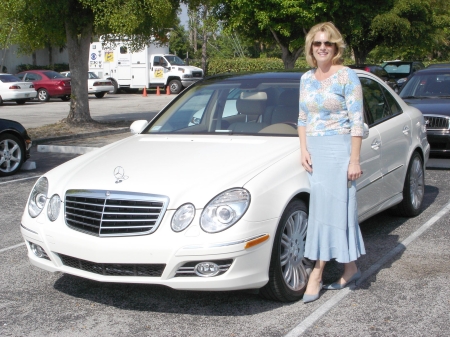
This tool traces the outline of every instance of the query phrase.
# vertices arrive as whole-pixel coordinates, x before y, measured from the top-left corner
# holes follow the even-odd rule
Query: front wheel
[[[269,270],[269,281],[264,287],[260,289],[260,295],[265,298],[285,302],[290,302],[299,300],[303,295],[306,289],[308,279],[314,263],[304,257],[304,253],[306,236],[308,219],[308,209],[305,203],[301,200],[294,200],[289,203],[280,220],[275,237],[272,252],[271,260]]]
[[[18,99],[20,100],[16,100],[16,104],[21,105],[25,104],[27,101],[27,99]]]
[[[182,89],[182,85],[180,81],[178,80],[171,80],[168,85],[172,94],[176,94],[180,93]]]
[[[394,213],[402,216],[411,217],[417,216],[420,212],[424,195],[424,170],[422,157],[415,151],[411,158],[405,180],[403,191],[403,201],[393,209]]]
[[[48,91],[45,89],[42,88],[38,90],[37,97],[40,102],[48,102],[50,98]]]
[[[105,92],[101,92],[99,93],[95,93],[95,96],[98,98],[103,98],[105,96]]]
[[[5,133],[5,134],[0,135],[0,176],[8,176],[13,174],[17,172],[21,167],[24,161],[24,157],[25,153],[24,148],[21,141],[15,136],[10,134]]]
[[[70,95],[64,95],[66,96],[62,96],[61,99],[63,101],[69,101],[70,99]]]

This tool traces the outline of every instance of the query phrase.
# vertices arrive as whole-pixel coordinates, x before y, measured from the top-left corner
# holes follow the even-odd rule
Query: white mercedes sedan
[[[34,265],[51,272],[61,272],[102,282],[139,283],[164,285],[175,289],[219,291],[246,289],[259,289],[261,296],[278,301],[295,301],[303,296],[312,262],[303,257],[308,218],[309,184],[307,174],[300,164],[300,150],[297,129],[300,73],[280,72],[212,77],[196,83],[181,93],[150,122],[138,120],[131,125],[132,136],[76,158],[44,174],[33,187],[21,221],[21,232],[27,245],[29,261]],[[360,221],[391,207],[402,216],[415,216],[420,213],[424,194],[424,173],[430,150],[423,117],[419,110],[405,104],[388,85],[372,74],[357,70],[364,92],[365,132],[361,155],[363,175],[357,182],[359,214]]]
[[[4,101],[14,101],[20,105],[24,104],[28,101],[37,96],[37,92],[35,89],[33,84],[29,82],[23,82],[17,77],[13,75],[4,73],[0,73],[0,105],[2,105]]]

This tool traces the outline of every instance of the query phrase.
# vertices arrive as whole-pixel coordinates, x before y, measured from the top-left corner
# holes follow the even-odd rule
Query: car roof
[[[415,72],[414,74],[450,74],[450,67],[446,68],[441,68],[437,67],[435,68],[429,68],[421,69]]]

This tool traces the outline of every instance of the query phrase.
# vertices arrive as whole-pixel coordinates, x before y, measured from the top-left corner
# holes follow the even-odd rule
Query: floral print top
[[[343,134],[351,133],[351,136],[363,136],[363,100],[361,84],[357,75],[351,68],[344,67],[328,78],[321,81],[317,80],[315,76],[315,69],[308,71],[301,77],[300,84],[300,96],[298,126],[306,126],[306,136],[323,136]]]

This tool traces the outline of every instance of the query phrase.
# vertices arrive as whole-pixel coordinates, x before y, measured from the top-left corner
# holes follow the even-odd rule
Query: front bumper
[[[208,234],[202,231],[198,225],[193,226],[195,222],[187,229],[179,234],[170,230],[170,221],[163,221],[157,231],[149,235],[129,237],[114,237],[102,238],[82,233],[71,229],[63,223],[51,223],[40,214],[35,220],[24,215],[22,219],[21,231],[26,243],[31,264],[51,272],[61,272],[102,282],[157,284],[181,290],[212,290],[217,291],[261,288],[268,282],[268,271],[274,236],[278,219],[255,223],[241,221],[228,230],[218,234]],[[160,276],[105,275],[64,264],[64,255],[96,266],[104,264],[119,266],[152,264],[165,265]],[[179,273],[180,267],[197,262],[213,262],[231,260],[231,265],[225,273],[212,277],[202,277],[195,275],[183,276]],[[245,248],[247,241],[265,234],[269,234],[269,239],[250,248]],[[48,259],[37,257],[30,248],[30,243],[40,245],[48,255]],[[173,211],[167,211],[164,219],[171,219]]]
[[[187,79],[183,79],[181,80],[182,86],[186,88],[187,87],[188,87],[193,84],[202,79],[203,78],[191,78]]]
[[[441,131],[436,131],[428,130],[427,133],[427,139],[430,145],[431,149],[431,154],[441,154],[450,153],[450,131],[443,130]]]

